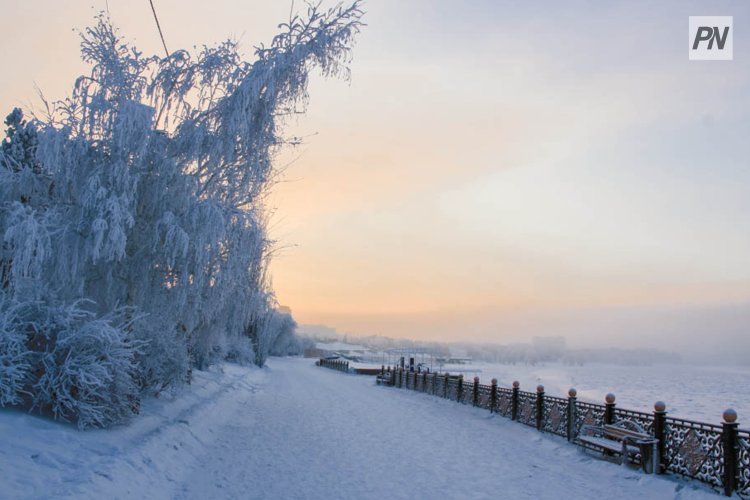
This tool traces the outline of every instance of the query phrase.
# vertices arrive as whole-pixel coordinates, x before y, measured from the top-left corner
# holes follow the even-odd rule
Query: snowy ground
[[[272,360],[268,369],[256,370],[227,365],[222,372],[199,373],[192,388],[173,400],[151,400],[144,405],[144,414],[127,426],[108,431],[79,432],[72,427],[11,411],[0,411],[0,498],[74,497],[79,498],[323,498],[394,499],[449,498],[575,499],[595,498],[626,499],[634,498],[677,499],[720,498],[698,484],[642,474],[638,471],[599,460],[564,441],[480,410],[410,391],[374,386],[374,378],[349,375],[314,366],[309,359]]]

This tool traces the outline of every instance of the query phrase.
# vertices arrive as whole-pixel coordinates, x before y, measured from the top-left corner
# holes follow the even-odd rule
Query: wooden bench
[[[643,471],[647,473],[654,473],[658,466],[657,446],[658,440],[646,432],[636,423],[628,420],[624,420],[615,424],[606,424],[602,426],[583,425],[577,439],[578,443],[585,448],[604,453],[605,455],[618,457],[621,464],[628,460],[635,462],[636,457],[640,454],[640,461]]]

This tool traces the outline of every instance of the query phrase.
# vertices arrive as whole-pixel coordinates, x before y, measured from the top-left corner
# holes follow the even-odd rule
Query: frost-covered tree
[[[265,363],[269,355],[282,356],[295,353],[295,331],[297,325],[290,314],[271,307],[261,312],[256,320],[249,324],[247,332],[252,341],[255,354],[255,364],[262,367]]]
[[[269,249],[263,195],[275,179],[274,158],[285,144],[297,142],[282,135],[286,118],[305,111],[309,73],[316,67],[326,76],[346,75],[352,42],[362,26],[359,2],[326,10],[311,5],[304,16],[293,16],[269,45],[256,48],[253,61],[243,61],[236,43],[229,41],[191,53],[179,50],[165,58],[147,57],[123,41],[104,14],[82,34],[82,59],[91,65],[91,73],[77,78],[70,98],[48,105],[46,116],[27,123],[18,109],[8,116],[6,137],[0,150],[0,211],[2,302],[0,314],[0,404],[21,404],[77,423],[82,427],[108,425],[137,410],[140,391],[157,392],[187,380],[192,366],[202,368],[219,359],[257,360],[259,347],[263,362],[273,343],[265,341],[278,329],[272,312],[275,301],[267,276]]]
[[[297,324],[290,313],[278,311],[276,313],[279,317],[279,331],[268,353],[272,356],[281,356],[298,355],[302,353],[301,341],[296,333]]]

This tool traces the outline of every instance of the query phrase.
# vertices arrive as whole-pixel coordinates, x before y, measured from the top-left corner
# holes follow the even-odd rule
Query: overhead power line
[[[166,56],[169,57],[169,53],[161,27],[159,21],[153,2],[153,0],[149,0],[149,1],[160,37],[165,51]]]

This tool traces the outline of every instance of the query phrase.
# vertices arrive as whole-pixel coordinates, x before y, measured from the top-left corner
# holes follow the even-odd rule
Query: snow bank
[[[78,431],[74,426],[7,409],[0,410],[0,439],[4,445],[0,448],[0,498],[171,498],[175,488],[183,479],[182,475],[213,440],[213,434],[230,420],[238,418],[237,409],[251,397],[256,386],[268,376],[263,370],[244,368],[234,365],[225,365],[220,369],[195,373],[195,380],[189,389],[175,397],[150,398],[144,401],[141,415],[125,425],[106,430]]]
[[[0,467],[2,471],[0,497],[16,498],[61,497],[92,498],[349,498],[368,499],[463,498],[563,499],[609,498],[682,499],[719,498],[700,484],[641,474],[638,470],[605,462],[564,441],[480,410],[414,392],[375,386],[372,377],[361,377],[315,367],[311,359],[271,359],[266,370],[225,365],[223,371],[197,372],[195,385],[175,399],[147,400],[141,418],[113,430],[80,432],[72,427],[7,410],[0,411]]]

